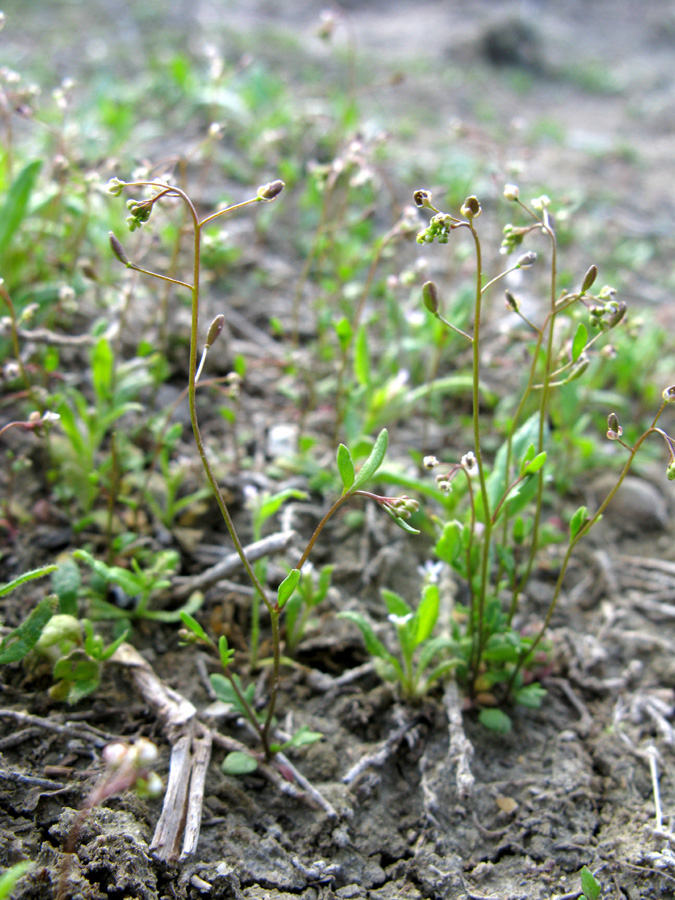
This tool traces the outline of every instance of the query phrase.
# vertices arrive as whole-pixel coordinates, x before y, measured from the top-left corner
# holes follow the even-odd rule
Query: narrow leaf
[[[386,429],[382,429],[379,434],[374,444],[372,451],[356,475],[352,490],[359,489],[374,475],[381,465],[385,457],[388,444],[388,433]]]
[[[361,614],[353,611],[346,611],[338,614],[338,618],[342,618],[351,621],[358,626],[363,636],[366,648],[370,655],[383,659],[393,664],[394,659],[381,642],[375,635],[371,625]]]
[[[544,465],[546,461],[547,455],[546,451],[543,451],[535,456],[532,460],[525,465],[522,472],[522,475],[531,475],[539,471]]]
[[[180,618],[182,621],[185,628],[194,634],[205,643],[211,646],[214,646],[213,641],[208,636],[202,627],[195,618],[184,610],[180,610]]]
[[[387,608],[388,614],[403,617],[414,612],[406,601],[399,595],[393,591],[386,589],[382,589],[381,594]]]
[[[367,387],[370,382],[370,360],[366,328],[362,325],[357,331],[354,349],[354,374],[357,381],[362,387]]]
[[[0,597],[3,597],[24,583],[33,579],[45,576],[55,571],[59,567],[56,565],[48,565],[26,572],[4,585],[0,587]]]
[[[29,651],[33,648],[39,639],[45,626],[57,609],[59,603],[55,597],[47,597],[40,602],[24,621],[5,638],[0,645],[0,664],[4,664],[18,661],[24,658]]]
[[[13,182],[0,212],[0,258],[4,255],[14,235],[17,231],[26,213],[31,194],[42,165],[42,161],[35,161],[26,165]]]
[[[572,361],[576,362],[586,346],[588,338],[588,334],[587,329],[583,322],[579,322],[572,345]]]
[[[417,646],[425,642],[431,635],[437,622],[440,603],[440,595],[438,585],[433,583],[426,585],[423,591],[421,600],[416,615],[417,626],[415,637],[415,645]]]
[[[282,609],[295,590],[300,579],[301,573],[299,569],[293,568],[279,586],[277,593],[277,601],[279,609]]]
[[[574,539],[586,522],[588,510],[586,506],[581,506],[576,510],[571,519],[569,528],[570,530],[570,539]]]
[[[345,493],[353,486],[355,479],[355,472],[354,465],[350,450],[342,443],[338,446],[337,455],[337,467],[342,480],[344,489],[343,493]]]

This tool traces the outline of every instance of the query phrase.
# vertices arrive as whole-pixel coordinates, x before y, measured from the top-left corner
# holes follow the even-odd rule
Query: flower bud
[[[662,393],[662,398],[665,403],[670,403],[675,402],[675,384],[665,388]]]
[[[474,195],[472,195],[466,198],[460,210],[461,214],[466,218],[471,219],[478,217],[482,211],[479,201]]]
[[[142,767],[147,767],[152,765],[158,758],[158,751],[157,747],[153,742],[146,738],[139,738],[136,742],[135,747],[137,751],[137,756],[138,764]]]
[[[438,313],[439,307],[439,300],[437,287],[434,282],[428,281],[423,286],[422,291],[424,304],[428,311],[435,315]]]
[[[550,197],[544,194],[539,197],[535,198],[531,201],[531,207],[537,211],[541,211],[545,208],[549,207],[551,202]]]
[[[515,312],[517,312],[519,308],[519,303],[511,291],[507,290],[505,292],[505,299],[507,308]]]
[[[516,263],[516,268],[527,268],[533,265],[537,258],[537,254],[533,251],[530,251],[520,256]]]
[[[607,438],[610,440],[617,440],[622,436],[623,430],[619,423],[617,415],[614,413],[610,413],[607,420],[608,427],[607,434]]]
[[[519,189],[517,185],[513,184],[508,184],[504,186],[503,195],[505,199],[511,201],[515,201],[519,199]]]
[[[257,195],[259,199],[268,202],[273,200],[281,193],[285,186],[284,182],[280,180],[275,180],[258,188]]]
[[[214,318],[209,327],[206,340],[206,348],[210,348],[217,339],[222,331],[225,323],[225,315],[220,314]]]
[[[110,244],[112,251],[119,261],[128,267],[132,266],[125,252],[121,243],[111,230],[109,236]]]
[[[675,460],[668,465],[667,470],[667,476],[668,480],[675,481]]]
[[[437,467],[439,465],[439,461],[436,457],[432,455],[424,456],[423,462],[423,466],[428,469],[432,469]]]
[[[581,288],[581,294],[586,293],[591,287],[595,281],[597,277],[598,271],[597,266],[591,265],[587,271],[584,277]]]
[[[413,197],[413,201],[418,208],[431,208],[432,195],[430,191],[421,189],[414,192]]]
[[[107,186],[107,191],[114,196],[120,196],[125,185],[126,184],[115,176],[108,181]]]
[[[102,754],[103,759],[107,766],[113,769],[118,769],[128,756],[129,750],[129,746],[121,742],[117,742],[106,745],[103,749]]]

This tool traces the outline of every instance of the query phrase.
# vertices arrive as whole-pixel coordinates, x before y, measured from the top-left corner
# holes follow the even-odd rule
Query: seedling
[[[443,636],[431,637],[438,619],[440,599],[438,585],[432,582],[425,586],[418,608],[414,611],[402,597],[390,590],[383,590],[382,595],[389,613],[388,620],[394,626],[399,647],[398,655],[391,653],[377,637],[371,625],[363,615],[354,611],[340,612],[339,617],[354,622],[361,630],[368,652],[375,657],[377,670],[385,680],[398,682],[403,696],[412,699],[423,696],[435,682],[442,678],[459,664],[459,660],[453,658],[437,660],[438,656],[447,656],[447,651],[453,650],[453,640]]]

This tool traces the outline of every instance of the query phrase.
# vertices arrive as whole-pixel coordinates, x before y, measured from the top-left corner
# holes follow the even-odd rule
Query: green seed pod
[[[225,323],[225,315],[220,314],[214,318],[209,327],[206,340],[206,348],[210,348],[217,339],[222,331]]]
[[[109,236],[110,244],[112,251],[118,260],[126,266],[130,268],[131,264],[119,240],[111,230]]]
[[[581,294],[586,293],[591,287],[594,283],[597,277],[598,271],[597,266],[591,265],[587,271],[584,277],[581,288]]]
[[[662,398],[665,403],[671,403],[675,402],[675,384],[665,388],[662,393]]]
[[[424,304],[428,311],[435,315],[438,314],[439,308],[439,300],[437,288],[434,282],[428,281],[423,286],[422,291]]]

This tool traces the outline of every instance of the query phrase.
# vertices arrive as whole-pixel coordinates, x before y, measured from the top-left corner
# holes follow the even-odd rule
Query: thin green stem
[[[475,675],[482,654],[484,635],[484,615],[489,573],[489,563],[492,526],[489,499],[482,456],[480,433],[480,341],[482,292],[482,253],[479,237],[471,221],[469,227],[474,240],[476,256],[476,277],[474,323],[472,345],[472,410],[474,441],[474,452],[478,467],[480,490],[484,519],[484,531],[482,537],[483,542],[478,600],[478,608],[475,610],[475,599],[472,594],[472,603],[471,616],[477,613],[478,630],[473,645],[470,668]],[[470,585],[474,573],[469,572]]]
[[[567,569],[573,552],[577,545],[589,532],[600,519],[609,504],[615,496],[628,474],[638,450],[649,435],[660,432],[656,424],[666,405],[664,401],[657,412],[651,425],[630,449],[629,456],[615,484],[598,508],[596,512],[582,527],[570,541],[567,550],[563,559],[552,597],[542,626],[532,643],[526,651],[522,651],[519,659],[507,685],[507,691],[510,692],[524,662],[534,651],[540,643],[552,619],[562,587]]]

